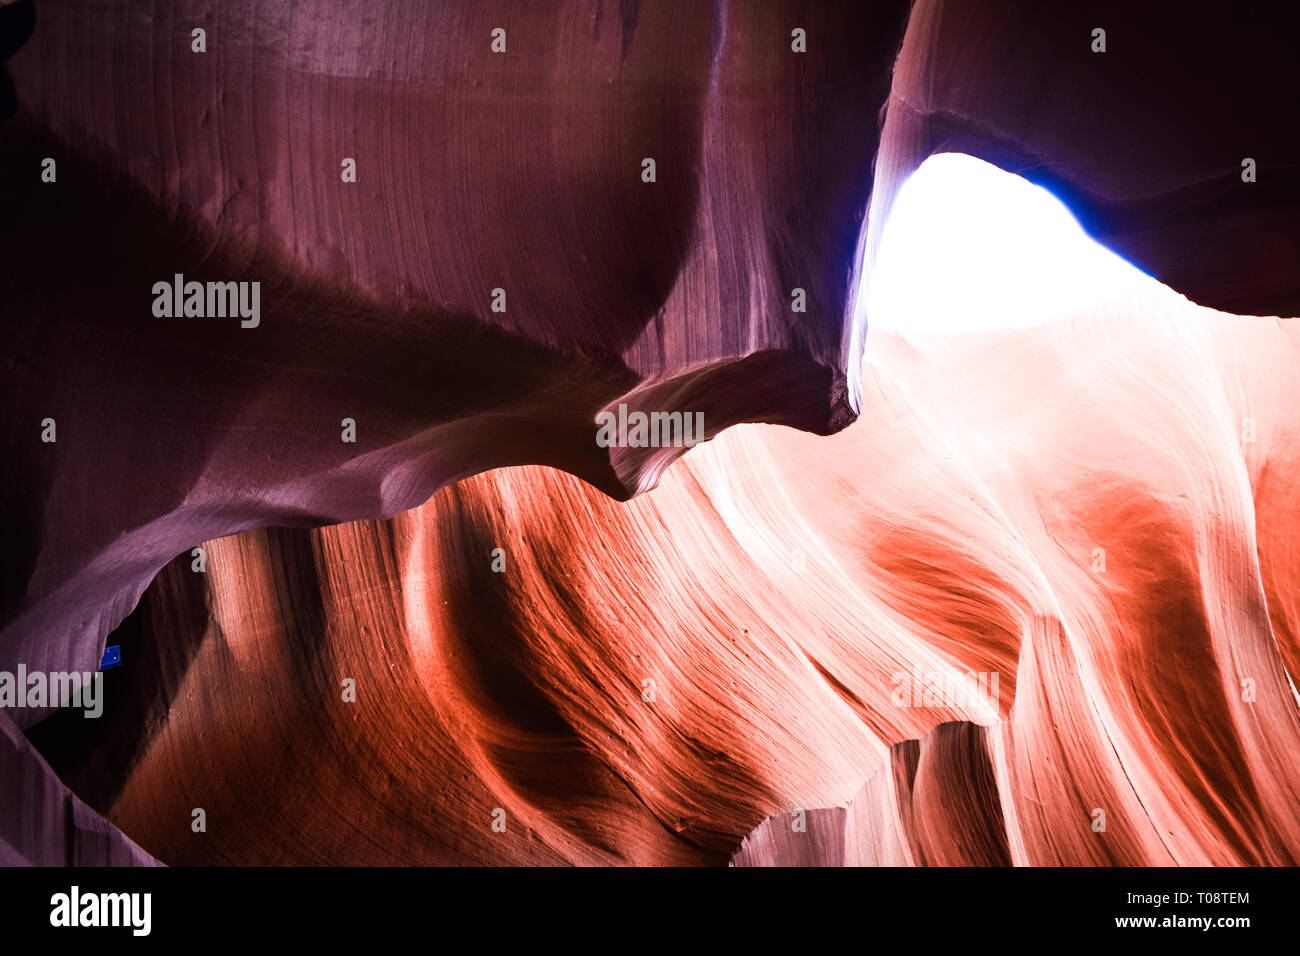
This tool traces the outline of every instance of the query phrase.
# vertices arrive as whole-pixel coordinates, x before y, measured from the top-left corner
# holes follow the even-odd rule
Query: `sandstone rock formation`
[[[104,676],[115,704],[99,723],[40,708],[1,715],[9,743],[0,848],[13,862],[320,863],[834,863],[1294,863],[1299,845],[1296,690],[1296,332],[1276,315],[1300,315],[1300,149],[1288,32],[1265,13],[1196,20],[1177,4],[1092,4],[1084,12],[1022,2],[510,2],[302,4],[26,0],[0,7],[0,182],[4,395],[0,670],[94,670],[111,633],[128,665]],[[1093,235],[1190,300],[1160,287],[1030,330],[918,345],[868,330],[870,278],[894,196],[926,156],[963,151],[1052,188]],[[604,449],[592,440],[597,413],[619,407],[702,411],[710,443],[695,449]],[[152,288],[174,278],[260,284],[260,321],[155,315]],[[992,701],[895,707],[895,675],[998,673]],[[196,806],[212,820],[202,839],[189,825]]]

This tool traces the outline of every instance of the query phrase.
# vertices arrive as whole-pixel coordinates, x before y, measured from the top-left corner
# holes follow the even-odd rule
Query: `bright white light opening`
[[[901,188],[883,232],[869,291],[868,329],[891,329],[911,338],[1033,326],[1084,314],[1146,287],[1155,281],[1087,236],[1065,206],[1045,190],[985,162],[963,154],[948,153],[929,157]]]

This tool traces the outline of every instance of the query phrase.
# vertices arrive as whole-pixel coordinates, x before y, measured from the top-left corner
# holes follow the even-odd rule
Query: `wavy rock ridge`
[[[1297,666],[1296,556],[1287,531],[1300,503],[1285,476],[1296,464],[1296,327],[1284,321],[1215,314],[1150,283],[1148,297],[1036,329],[937,341],[927,350],[878,334],[862,419],[830,438],[759,425],[733,429],[679,461],[656,490],[621,505],[562,472],[527,466],[469,478],[396,518],[302,531],[257,531],[209,543],[209,573],[193,575],[187,557],[169,565],[145,599],[137,657],[183,648],[150,690],[154,710],[106,730],[68,780],[94,789],[109,817],[167,862],[721,862],[762,818],[803,806],[806,832],[777,816],[744,841],[736,863],[1294,864],[1300,725],[1288,672]],[[930,700],[934,676],[946,687],[968,672],[998,675],[996,696]],[[214,828],[197,839],[187,827],[189,806],[207,807]],[[921,673],[915,694],[900,699],[900,674]],[[343,678],[357,680],[357,704],[342,702]],[[493,809],[507,812],[507,832],[492,831]]]
[[[40,3],[1,7],[1,290],[5,311],[0,669],[93,669],[111,632],[138,664],[106,677],[117,706],[92,728],[43,711],[14,712],[2,838],[20,859],[142,860],[140,846],[167,862],[720,862],[765,818],[807,807],[806,834],[774,818],[745,841],[737,862],[1295,862],[1295,775],[1294,334],[1285,322],[1216,314],[1158,290],[1036,330],[916,347],[866,330],[871,273],[893,197],[927,155],[959,150],[1052,187],[1091,233],[1202,306],[1260,315],[1299,314],[1300,152],[1287,32],[1263,15],[1192,23],[1173,3],[1054,11],[1026,2],[760,3],[360,4]],[[619,406],[702,410],[712,443],[694,450],[607,451],[591,441],[595,414]],[[173,276],[262,283],[260,327],[152,317],[148,289]],[[895,707],[897,673],[998,674],[996,700]],[[78,795],[130,834],[84,816],[18,727]],[[199,578],[180,556],[206,541],[211,567]],[[188,828],[195,805],[214,818],[205,840]],[[504,23],[510,46],[494,56],[489,36]],[[808,53],[791,50],[791,26],[807,29]],[[1088,49],[1096,26],[1107,28],[1107,53]],[[343,677],[359,686],[355,705],[338,699]],[[58,160],[57,184],[39,180],[45,158]],[[339,442],[342,420],[356,421],[357,443]]]

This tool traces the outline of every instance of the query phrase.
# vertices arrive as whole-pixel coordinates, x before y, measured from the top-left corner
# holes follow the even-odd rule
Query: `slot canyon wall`
[[[0,144],[5,419],[0,671],[95,671],[107,643],[122,647],[124,666],[103,672],[104,716],[48,707],[0,710],[0,863],[1293,864],[1300,849],[1297,692],[1297,332],[1285,316],[1300,314],[1300,146],[1286,32],[1261,12],[1197,19],[1173,4],[1085,4],[1063,13],[1027,3],[568,2],[562,3],[20,3],[0,7],[6,77]],[[1087,315],[1058,302],[1043,326],[918,343],[868,327],[871,272],[893,198],[926,156],[956,150],[1051,188],[1094,236],[1155,278]],[[696,448],[602,448],[594,439],[598,412],[699,410],[710,441]],[[260,282],[260,319],[159,317],[152,287],[185,280]],[[934,703],[922,674],[953,684],[967,672],[999,676],[992,693]],[[919,688],[899,705],[900,673]]]

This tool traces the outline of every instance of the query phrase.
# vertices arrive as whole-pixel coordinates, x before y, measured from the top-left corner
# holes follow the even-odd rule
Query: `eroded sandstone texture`
[[[0,7],[8,84],[0,87],[0,307],[5,315],[0,669],[94,670],[111,631],[127,663],[104,677],[112,706],[100,722],[38,709],[7,713],[1,850],[11,862],[324,863],[785,863],[1294,863],[1300,843],[1296,693],[1297,333],[1276,315],[1300,315],[1300,138],[1288,31],[1261,10],[1194,18],[1181,5],[904,2],[222,3],[41,2]],[[1160,287],[1038,329],[914,346],[868,331],[864,295],[892,196],[927,155],[964,151],[1053,188],[1092,234],[1193,302]],[[596,413],[620,405],[702,411],[711,442],[692,451],[603,449],[593,440]],[[261,320],[155,317],[152,288],[175,277],[261,283]],[[991,700],[896,707],[896,673],[999,674]],[[206,807],[210,832],[193,834],[191,808]],[[192,572],[190,550],[206,542],[207,572]]]

